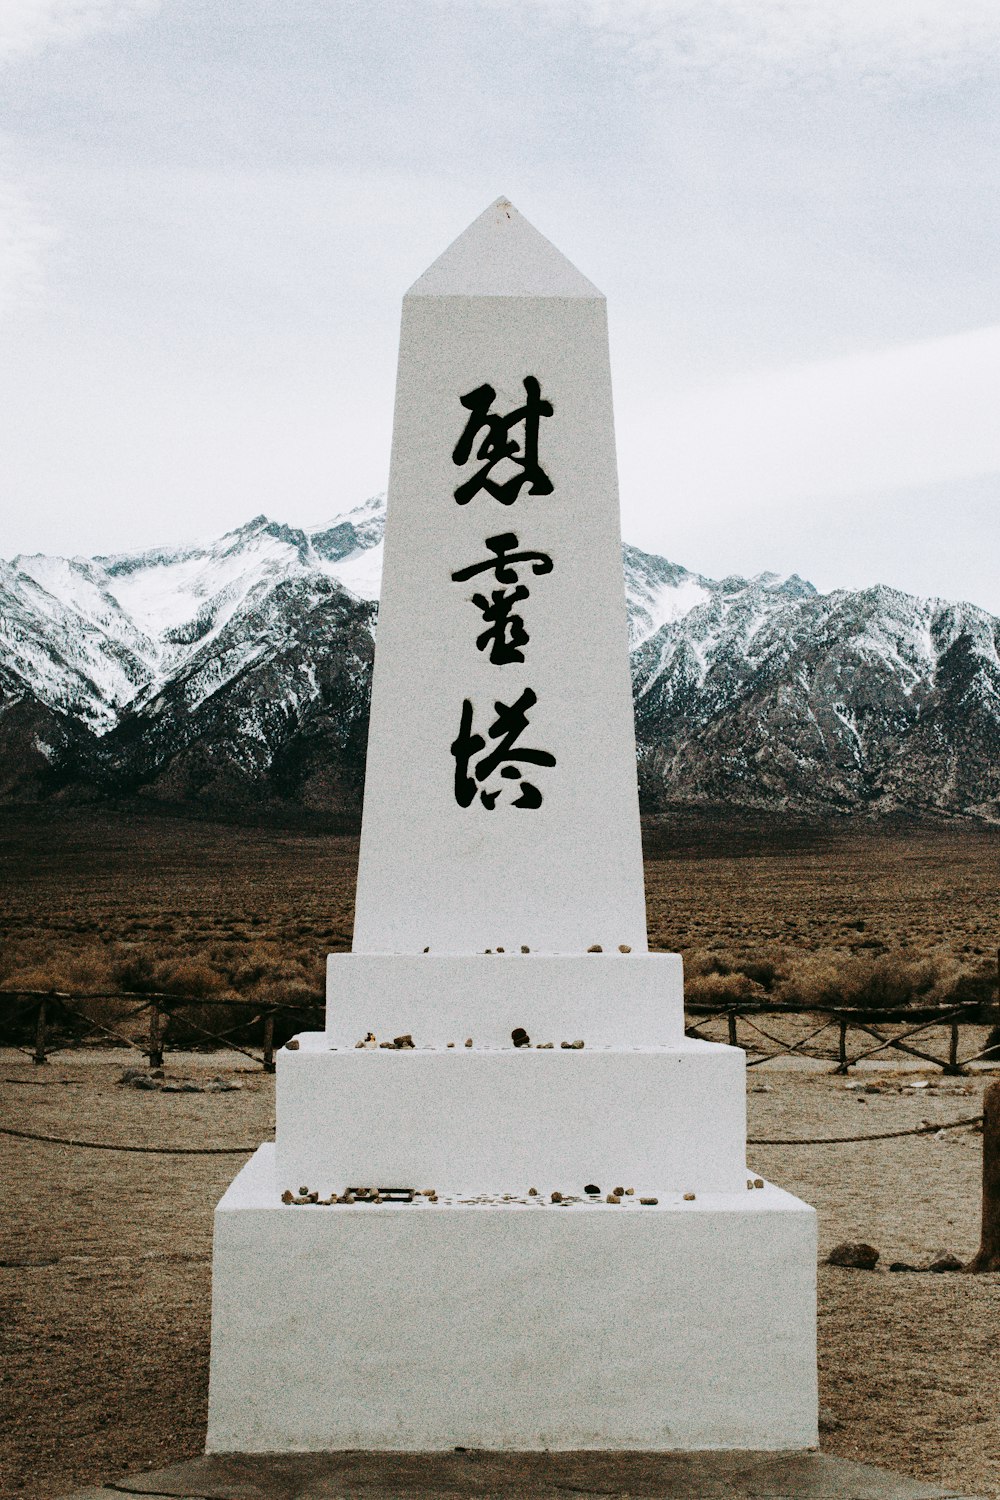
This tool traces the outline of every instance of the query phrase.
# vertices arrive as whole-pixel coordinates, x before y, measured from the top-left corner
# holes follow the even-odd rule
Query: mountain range
[[[0,797],[11,800],[132,798],[242,810],[303,808],[355,818],[360,807],[385,508],[378,495],[321,527],[303,530],[261,516],[209,543],[87,558],[22,555],[0,565]],[[1000,620],[974,605],[919,598],[885,587],[822,594],[796,575],[713,580],[626,544],[624,552],[641,798],[647,812],[680,805],[724,805],[825,814],[928,812],[1000,822]]]

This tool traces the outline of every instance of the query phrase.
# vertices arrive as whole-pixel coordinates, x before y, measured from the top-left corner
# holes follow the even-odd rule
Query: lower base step
[[[743,1194],[707,1194],[626,1213],[582,1202],[567,1209],[521,1204],[282,1205],[272,1146],[262,1146],[233,1183],[216,1209],[208,1452],[278,1452],[352,1449],[431,1450],[459,1446],[495,1449],[806,1449],[817,1443],[815,1316],[815,1216],[810,1208],[775,1187]]]

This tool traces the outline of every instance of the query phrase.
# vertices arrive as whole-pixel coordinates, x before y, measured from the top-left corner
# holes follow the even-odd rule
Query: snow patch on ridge
[[[690,574],[676,583],[665,583],[657,590],[651,593],[645,603],[645,612],[648,618],[648,624],[635,644],[653,634],[664,625],[681,619],[700,605],[706,603],[711,597],[711,591]]]
[[[379,598],[382,572],[384,544],[381,540],[366,550],[356,550],[337,563],[322,563],[323,571],[355,596],[367,601],[373,601]]]

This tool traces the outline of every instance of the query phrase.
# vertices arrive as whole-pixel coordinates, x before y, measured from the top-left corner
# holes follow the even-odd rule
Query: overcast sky
[[[1000,613],[1000,91],[1000,7],[992,0],[493,0],[2,0],[0,7],[0,552],[99,553],[220,532],[261,511],[294,523],[318,523],[386,484],[400,295],[488,203],[503,193],[608,295],[625,537],[708,575],[796,570],[824,589],[885,582],[912,592],[971,600]]]

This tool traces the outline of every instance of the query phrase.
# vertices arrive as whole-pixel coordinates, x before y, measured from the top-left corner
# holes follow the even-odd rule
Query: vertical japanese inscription
[[[550,495],[555,489],[539,460],[540,419],[553,416],[553,405],[542,397],[539,380],[529,375],[523,379],[526,402],[504,416],[492,411],[496,390],[486,383],[458,398],[470,415],[452,454],[454,465],[464,467],[474,460],[482,466],[454,490],[454,500],[464,506],[480,493],[508,507],[516,502],[526,484],[528,495]],[[474,728],[474,706],[469,698],[463,701],[459,730],[450,750],[455,762],[455,798],[461,807],[469,807],[477,796],[487,810],[495,808],[505,781],[517,782],[519,794],[509,805],[533,810],[542,804],[542,792],[524,776],[523,766],[553,767],[557,762],[550,752],[518,744],[528,725],[528,712],[537,702],[537,694],[527,686],[513,702],[494,701],[494,717],[485,734],[497,744],[487,750],[487,741]],[[530,598],[527,576],[543,576],[553,571],[552,557],[539,550],[523,549],[514,531],[485,537],[483,547],[493,555],[453,571],[450,578],[458,584],[489,573],[497,587],[470,596],[486,628],[476,637],[475,645],[495,667],[523,663],[530,636],[518,607]],[[489,784],[499,775],[499,784]]]

